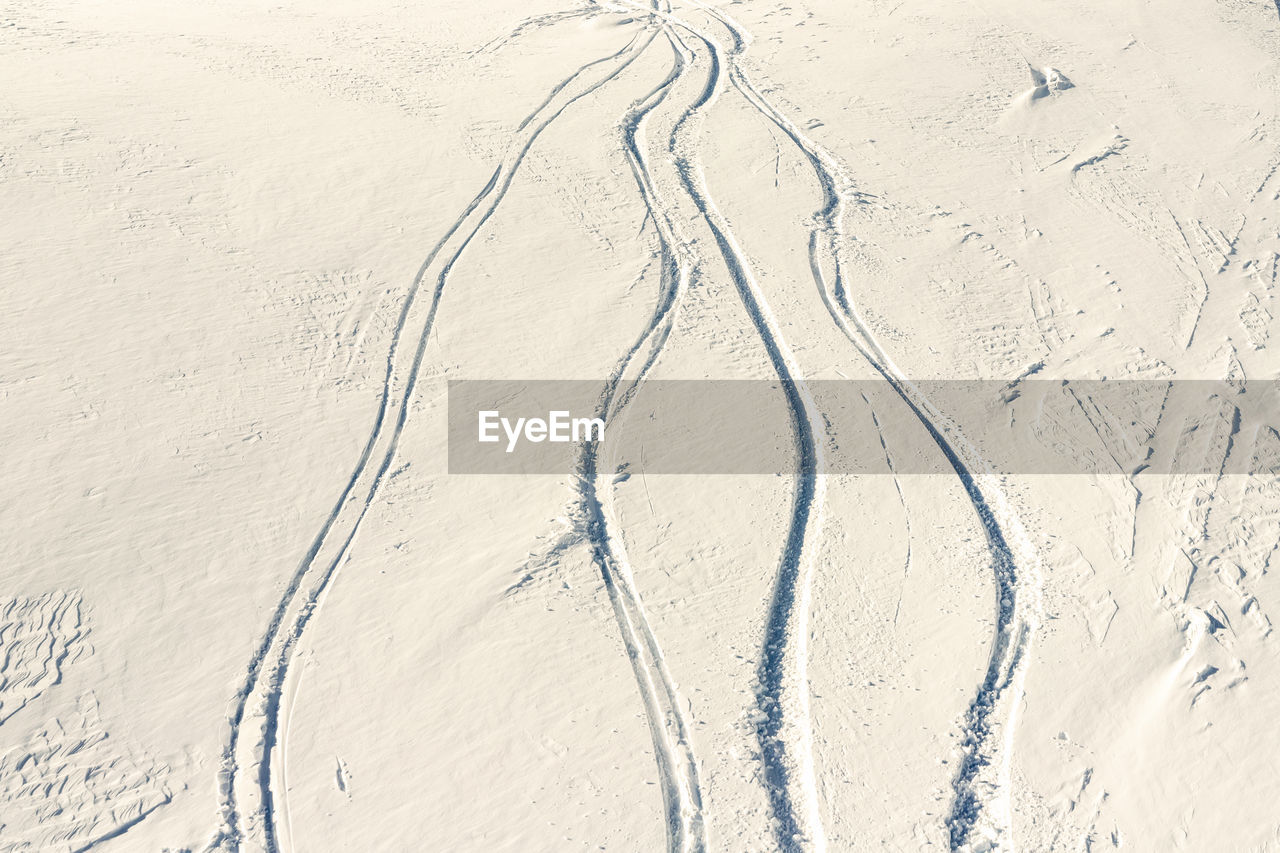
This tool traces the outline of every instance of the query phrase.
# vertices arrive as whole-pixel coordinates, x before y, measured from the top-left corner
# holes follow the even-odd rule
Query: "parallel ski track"
[[[450,272],[469,243],[502,201],[533,142],[569,105],[589,95],[619,75],[654,39],[658,32],[646,27],[618,52],[582,66],[557,86],[543,103],[521,123],[507,155],[478,194],[430,252],[414,278],[405,299],[393,335],[382,392],[372,431],[347,485],[288,584],[248,668],[246,679],[236,698],[221,767],[222,824],[208,849],[279,851],[272,758],[278,741],[282,697],[290,664],[298,642],[344,559],[393,461],[408,418],[427,343]],[[260,717],[258,738],[245,741],[242,730],[247,716]],[[412,358],[406,365],[399,356],[403,340],[417,340]],[[433,275],[436,280],[427,306],[418,298],[424,282]],[[601,75],[588,75],[596,66],[605,66]]]
[[[826,482],[823,444],[818,438],[823,420],[776,319],[731,228],[712,199],[696,154],[696,129],[724,89],[724,50],[717,41],[668,11],[649,12],[670,25],[674,44],[691,66],[701,58],[707,67],[704,90],[673,128],[668,144],[681,185],[712,235],[742,303],[759,336],[788,405],[797,454],[794,491],[787,536],[777,571],[766,624],[759,670],[759,705],[763,720],[759,729],[766,782],[780,847],[823,852],[827,846],[819,811],[812,748],[807,665],[812,582],[821,531]],[[676,31],[682,31],[703,45],[702,58]]]
[[[662,351],[691,271],[689,242],[680,238],[659,194],[639,139],[644,123],[699,57],[676,31],[680,29],[704,45],[708,68],[704,89],[673,125],[667,145],[681,184],[709,229],[781,384],[790,411],[798,456],[791,519],[769,610],[759,671],[762,757],[780,848],[825,851],[812,749],[807,663],[812,581],[822,522],[825,482],[820,413],[732,230],[710,196],[692,141],[693,130],[724,89],[721,69],[750,104],[788,136],[812,166],[824,196],[808,241],[811,270],[832,320],[893,388],[924,426],[959,477],[986,533],[997,586],[997,626],[987,672],[967,715],[964,759],[954,781],[955,799],[948,822],[952,850],[967,850],[977,829],[995,849],[1013,849],[1009,829],[1009,753],[1029,645],[1039,621],[1039,571],[1034,549],[990,467],[947,417],[936,410],[885,353],[847,295],[841,252],[843,207],[850,185],[833,156],[803,134],[757,90],[740,64],[751,37],[733,18],[697,0],[692,3],[726,28],[733,42],[730,49],[662,6],[634,9],[660,20],[677,58],[667,78],[629,110],[623,122],[624,149],[660,241],[662,284],[651,321],[620,361],[599,399],[600,415],[617,418]],[[253,659],[235,705],[222,764],[222,827],[209,848],[279,850],[275,799],[288,811],[272,767],[289,669],[306,626],[319,609],[395,457],[448,273],[500,203],[533,142],[568,106],[614,79],[652,43],[656,34],[647,29],[614,54],[584,65],[559,84],[519,126],[511,148],[486,185],[426,257],[405,298],[389,352],[383,390],[370,437],[343,492],[292,578]],[[641,602],[612,511],[612,487],[600,468],[594,443],[579,458],[579,490],[587,532],[637,678],[655,746],[671,853],[707,849],[697,766],[681,701]],[[261,739],[246,745],[241,733],[246,716],[261,717]],[[418,343],[407,368],[398,357],[402,340],[414,340]],[[428,307],[417,298],[429,272],[436,276]],[[647,346],[647,358],[624,389],[627,372]],[[607,66],[599,79],[585,80],[590,68]]]
[[[733,18],[700,0],[690,1],[727,29],[733,44],[727,55],[730,80],[751,105],[786,135],[811,165],[823,193],[823,205],[817,212],[809,243],[811,271],[833,321],[895,391],[929,433],[959,478],[984,530],[992,560],[996,591],[996,628],[986,674],[966,715],[965,755],[953,781],[954,801],[947,821],[952,851],[969,849],[976,829],[986,849],[1012,850],[1009,764],[1018,707],[1021,701],[1028,649],[1041,619],[1041,576],[1039,555],[989,465],[950,419],[933,407],[915,385],[908,380],[880,345],[848,296],[840,247],[844,237],[842,221],[845,198],[852,186],[835,157],[803,133],[758,91],[741,65],[752,36]],[[823,266],[834,269],[834,281],[828,283]],[[1003,720],[995,711],[1003,707]]]
[[[700,780],[683,703],[647,617],[614,513],[612,471],[600,469],[599,444],[589,441],[580,445],[577,475],[581,511],[596,564],[601,572],[642,698],[654,746],[663,799],[669,853],[703,853],[707,849]],[[657,87],[635,103],[622,120],[622,145],[647,211],[657,231],[660,248],[661,282],[657,303],[645,329],[621,359],[604,385],[596,415],[610,423],[623,413],[634,392],[658,358],[669,334],[690,274],[688,242],[680,237],[655,187],[641,140],[647,117],[664,102],[684,72],[684,65],[678,53],[669,73]],[[623,387],[628,371],[647,348],[647,355],[632,379]]]

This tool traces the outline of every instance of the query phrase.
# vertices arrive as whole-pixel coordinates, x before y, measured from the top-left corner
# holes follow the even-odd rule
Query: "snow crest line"
[[[591,94],[621,73],[657,35],[648,29],[639,31],[620,51],[580,67],[522,122],[505,157],[484,187],[434,247],[417,272],[405,298],[392,339],[382,391],[370,436],[342,493],[289,582],[249,666],[244,684],[236,696],[219,775],[222,796],[221,825],[207,849],[279,852],[281,848],[278,823],[287,825],[287,791],[280,786],[272,763],[280,740],[281,707],[290,666],[304,631],[349,552],[361,524],[393,462],[408,417],[425,350],[449,273],[471,240],[500,204],[533,142],[569,105]],[[408,363],[400,357],[402,341],[417,341]],[[426,304],[419,297],[423,284],[432,276],[436,280]],[[588,74],[595,66],[605,66],[599,74]],[[276,802],[286,818],[280,822]],[[243,731],[251,720],[253,733]]]
[[[882,348],[848,295],[841,252],[845,198],[855,193],[839,162],[819,144],[805,135],[756,89],[740,62],[751,42],[751,35],[733,18],[700,0],[690,0],[728,30],[734,43],[727,57],[731,81],[749,102],[788,136],[812,166],[823,193],[823,206],[816,214],[809,245],[811,271],[833,321],[896,392],[929,433],[958,476],[985,532],[996,586],[996,630],[985,676],[965,717],[964,757],[953,781],[954,801],[947,822],[952,850],[1014,851],[1012,832],[1010,762],[1018,709],[1022,698],[1029,647],[1042,619],[1042,576],[1040,556],[1003,489],[1000,479],[952,420],[937,410],[906,377]],[[834,270],[834,281],[828,281],[824,268]]]

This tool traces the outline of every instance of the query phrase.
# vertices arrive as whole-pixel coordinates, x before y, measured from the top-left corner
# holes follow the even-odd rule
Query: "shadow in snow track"
[[[588,441],[580,446],[576,472],[583,525],[607,591],[642,698],[654,746],[663,798],[669,853],[702,853],[707,849],[699,775],[683,704],[644,609],[612,507],[613,471],[600,469],[600,444]],[[676,236],[674,225],[657,192],[638,137],[649,114],[663,103],[685,69],[679,55],[665,79],[627,112],[622,123],[623,148],[650,218],[654,223],[660,246],[661,280],[657,303],[646,327],[618,363],[602,390],[595,415],[609,423],[622,415],[636,389],[657,360],[668,337],[689,276],[686,242]],[[627,373],[647,348],[648,354],[628,383]]]
[[[663,20],[686,64],[705,66],[706,81],[701,92],[676,123],[668,140],[668,152],[674,160],[677,180],[711,234],[740,299],[762,343],[787,402],[797,453],[796,482],[787,536],[778,568],[766,624],[759,674],[760,739],[766,780],[779,845],[784,849],[825,850],[825,836],[818,811],[812,752],[807,665],[811,585],[821,529],[825,486],[823,450],[818,438],[823,421],[796,361],[730,227],[712,200],[697,158],[696,132],[704,115],[723,90],[723,50],[718,43],[682,19],[665,11],[649,10],[649,14]],[[683,31],[703,46],[700,51],[692,49],[678,32]]]
[[[833,156],[804,134],[757,90],[740,63],[751,41],[749,33],[731,17],[699,0],[690,0],[728,30],[733,44],[726,58],[732,82],[750,104],[788,136],[813,169],[824,197],[808,242],[811,271],[830,315],[845,335],[898,394],[927,431],[954,470],[974,508],[987,540],[996,588],[996,628],[986,674],[966,715],[965,756],[953,781],[954,801],[947,822],[952,850],[965,850],[976,842],[991,850],[1012,850],[1009,779],[1010,739],[1014,730],[1029,646],[1041,619],[1041,579],[1038,554],[989,465],[950,420],[934,408],[893,363],[849,299],[844,276],[842,254],[844,200],[852,185]],[[834,281],[829,283],[822,268],[834,269]]]

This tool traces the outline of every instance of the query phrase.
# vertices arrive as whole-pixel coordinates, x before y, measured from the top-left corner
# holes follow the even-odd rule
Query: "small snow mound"
[[[1052,91],[1062,91],[1073,87],[1075,85],[1059,70],[1052,67],[1045,67],[1042,72],[1045,80],[1045,85]]]
[[[1054,93],[1073,88],[1074,84],[1059,69],[1048,66],[1042,68],[1029,67],[1034,87],[1031,94],[1033,100],[1049,96]]]

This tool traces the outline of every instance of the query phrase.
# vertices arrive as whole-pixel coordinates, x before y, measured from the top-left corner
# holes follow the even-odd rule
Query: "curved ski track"
[[[806,136],[756,89],[741,64],[752,36],[730,16],[700,0],[689,0],[725,28],[734,43],[727,56],[730,78],[745,100],[789,137],[811,166],[823,193],[823,206],[817,211],[809,242],[810,268],[829,313],[841,331],[891,386],[932,437],[961,482],[983,528],[992,560],[996,591],[996,628],[986,674],[966,715],[964,757],[953,781],[954,801],[947,821],[952,850],[968,850],[977,842],[982,850],[1013,850],[1010,795],[1010,758],[1017,711],[1022,697],[1028,649],[1042,617],[1040,557],[989,464],[950,419],[936,409],[884,351],[848,296],[840,247],[843,240],[843,207],[852,186],[835,157]],[[834,281],[828,282],[824,267],[834,270]]]
[[[665,146],[674,177],[710,234],[765,349],[788,404],[797,451],[796,483],[789,525],[767,617],[759,669],[760,738],[765,779],[781,850],[825,851],[813,755],[807,667],[812,584],[821,533],[826,484],[820,413],[733,231],[710,195],[697,155],[696,130],[729,81],[750,105],[787,135],[813,169],[824,197],[809,237],[810,270],[832,320],[917,417],[955,470],[983,527],[992,557],[997,590],[997,626],[986,675],[967,714],[964,758],[954,780],[955,801],[948,819],[952,851],[968,850],[979,835],[989,850],[1010,850],[1009,756],[1029,646],[1040,618],[1038,556],[994,473],[953,422],[931,405],[886,354],[848,296],[841,250],[844,205],[852,185],[833,156],[803,133],[758,91],[741,65],[752,38],[733,18],[699,0],[689,2],[728,32],[731,47],[673,13],[665,0],[646,7],[625,2],[599,6],[657,20],[676,57],[667,78],[630,108],[622,122],[623,149],[660,243],[661,285],[650,322],[616,365],[599,398],[597,417],[617,419],[664,348],[689,279],[697,272],[693,243],[679,234],[676,199],[663,198],[644,150],[644,123],[693,68],[705,65],[705,82],[692,103],[675,117]],[[278,822],[288,827],[281,717],[292,660],[308,622],[319,610],[397,453],[425,350],[449,273],[469,243],[500,204],[534,140],[570,105],[614,79],[651,45],[658,33],[646,27],[618,52],[584,65],[560,83],[520,124],[508,152],[487,183],[427,256],[409,288],[394,332],[383,387],[370,436],[344,490],[285,589],[236,699],[220,773],[223,825],[208,848],[279,852]],[[643,608],[613,509],[611,472],[601,470],[596,444],[585,443],[577,463],[579,510],[635,675],[655,746],[670,853],[701,853],[707,846],[698,771],[682,701]],[[401,357],[402,341],[417,341],[411,359]],[[247,719],[259,730],[257,739],[243,736]],[[419,299],[423,284],[434,277],[429,300]],[[702,45],[693,49],[680,32]]]
[[[620,51],[582,66],[552,90],[544,102],[520,123],[506,156],[486,184],[430,252],[414,278],[402,306],[389,351],[383,388],[371,433],[346,486],[288,584],[248,668],[245,683],[236,697],[220,771],[222,825],[207,849],[280,851],[276,797],[286,811],[285,791],[278,786],[272,760],[280,737],[281,707],[290,664],[305,629],[347,555],[362,522],[392,464],[408,417],[426,346],[450,271],[470,242],[500,204],[533,142],[569,105],[589,95],[619,75],[655,39],[657,32],[645,27]],[[417,342],[407,362],[400,353],[403,341]],[[434,277],[428,300],[419,299],[423,283]],[[257,730],[254,738],[242,730],[249,719]]]
[[[707,849],[700,783],[683,704],[646,615],[613,510],[613,471],[600,471],[598,443],[580,444],[577,475],[581,515],[594,559],[600,571],[639,687],[652,737],[663,797],[669,853],[703,853]],[[670,333],[678,307],[690,275],[688,242],[679,237],[656,189],[641,140],[646,120],[666,99],[682,75],[684,65],[678,54],[669,74],[655,89],[635,103],[622,120],[623,148],[649,217],[654,223],[660,245],[661,285],[657,304],[646,328],[618,363],[602,391],[596,415],[610,423],[622,414],[643,378],[657,360]],[[629,369],[647,346],[649,353],[625,388],[621,388]]]
[[[796,481],[787,536],[775,577],[759,668],[759,705],[763,719],[759,731],[768,794],[776,825],[777,841],[785,849],[825,850],[826,842],[819,811],[812,747],[807,669],[811,588],[822,525],[825,485],[823,444],[818,438],[823,420],[776,319],[731,228],[712,199],[697,157],[696,132],[705,114],[724,90],[724,50],[718,42],[666,10],[647,10],[666,24],[673,44],[688,66],[705,65],[705,83],[701,92],[673,128],[667,147],[675,166],[676,180],[694,206],[694,213],[708,228],[742,303],[762,343],[787,402],[797,452]],[[678,31],[701,43],[701,51],[690,47]]]

